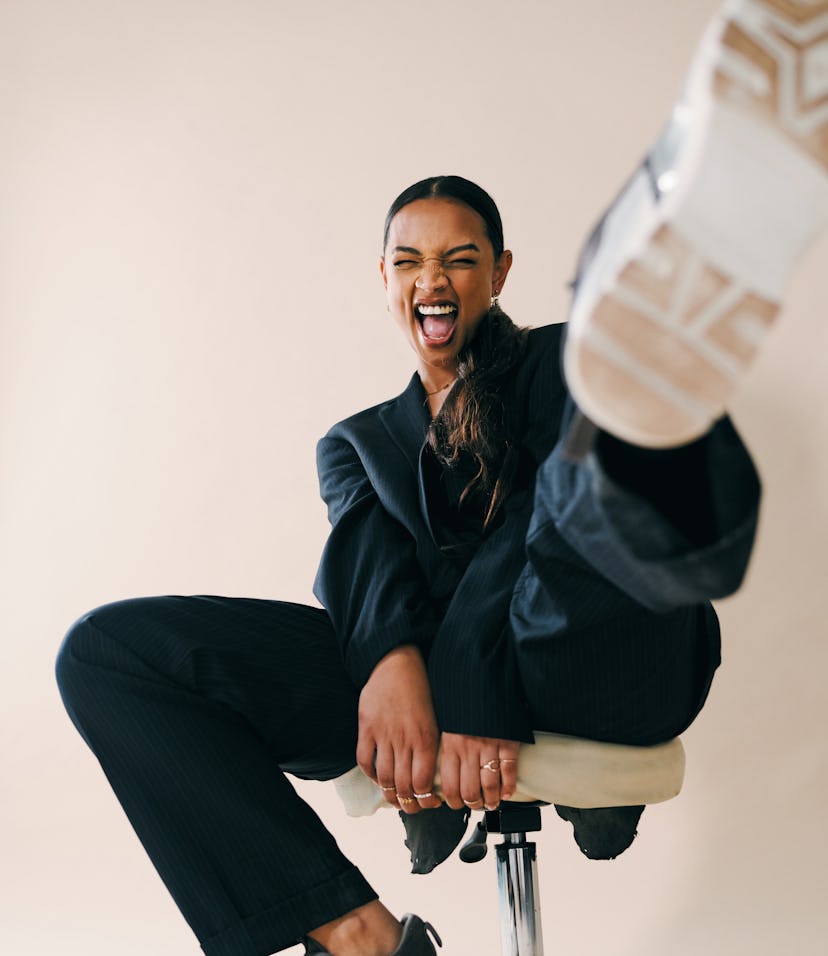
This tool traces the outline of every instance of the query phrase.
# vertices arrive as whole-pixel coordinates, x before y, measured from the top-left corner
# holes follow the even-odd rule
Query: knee
[[[55,677],[61,700],[68,715],[82,736],[86,736],[83,728],[89,720],[89,713],[93,710],[96,697],[94,685],[96,674],[93,664],[99,653],[97,646],[100,642],[102,635],[91,626],[90,619],[93,611],[74,622],[61,641],[56,657],[55,666]]]
[[[55,677],[64,702],[88,679],[93,679],[90,668],[106,666],[111,663],[115,651],[113,631],[118,629],[113,626],[126,607],[134,603],[129,599],[99,606],[78,618],[67,631],[58,648],[55,664]]]
[[[92,620],[104,607],[85,613],[73,623],[63,638],[58,649],[55,662],[55,677],[65,703],[80,679],[85,665],[94,664],[101,652],[102,646],[108,639],[102,630],[93,625]]]

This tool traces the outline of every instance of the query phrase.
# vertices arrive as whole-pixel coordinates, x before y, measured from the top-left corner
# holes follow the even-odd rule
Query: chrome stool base
[[[500,927],[501,949],[503,956],[543,956],[543,945],[540,906],[536,893],[537,875],[536,843],[527,841],[524,833],[506,835],[503,842],[496,846],[498,887],[500,910]]]
[[[502,956],[543,956],[543,943],[540,906],[537,890],[537,872],[536,843],[527,840],[527,834],[541,830],[540,805],[507,803],[494,811],[486,811],[484,821],[478,823],[473,835],[461,849],[460,856],[464,862],[476,862],[486,855],[486,834],[491,833],[502,833],[503,841],[495,846],[497,866],[501,949]]]

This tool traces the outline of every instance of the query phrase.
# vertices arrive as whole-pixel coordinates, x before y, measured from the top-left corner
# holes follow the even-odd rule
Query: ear
[[[511,250],[504,250],[495,264],[493,272],[493,289],[501,291],[512,265],[513,258]]]
[[[385,262],[384,256],[380,258],[379,265],[384,287],[387,290],[388,281],[386,273]]]

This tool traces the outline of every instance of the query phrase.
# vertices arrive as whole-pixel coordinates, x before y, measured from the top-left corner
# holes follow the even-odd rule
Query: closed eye
[[[458,258],[443,261],[443,268],[451,268],[455,267],[464,268],[470,268],[478,265],[478,260],[467,258]],[[420,264],[420,260],[408,259],[398,259],[393,261],[394,268],[403,270],[413,268]]]

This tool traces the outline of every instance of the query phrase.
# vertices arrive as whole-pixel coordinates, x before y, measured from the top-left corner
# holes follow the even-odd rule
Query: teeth
[[[452,305],[421,305],[417,307],[421,315],[446,315],[456,311],[456,307]]]

